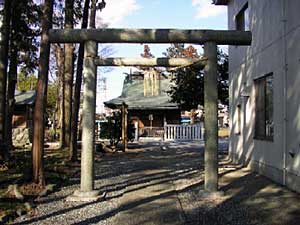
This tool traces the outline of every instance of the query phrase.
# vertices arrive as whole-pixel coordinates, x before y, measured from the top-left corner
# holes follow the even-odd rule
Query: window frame
[[[247,1],[245,4],[237,14],[236,13],[235,20],[235,24],[236,30],[243,31],[250,31],[250,19],[248,3]],[[247,22],[246,15],[248,18],[248,24]],[[249,13],[246,13],[247,12]]]
[[[272,92],[272,103],[273,101],[272,108],[273,128],[273,132],[272,136],[268,135],[267,134],[266,130],[267,112],[267,94],[266,96],[267,90],[267,78],[271,77],[272,78],[272,82],[274,85],[274,77],[273,72],[271,72],[261,77],[254,79],[255,93],[255,118],[254,135],[254,139],[259,140],[268,141],[273,142],[274,140],[274,87],[273,85]],[[257,122],[258,114],[258,103],[259,90],[259,86],[258,82],[263,82],[264,87],[263,99],[264,97],[264,104],[263,108],[264,112],[264,135],[259,134],[258,129],[259,129],[257,125],[258,121]]]

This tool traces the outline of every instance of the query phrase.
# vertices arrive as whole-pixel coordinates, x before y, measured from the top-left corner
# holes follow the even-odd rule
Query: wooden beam
[[[196,65],[200,68],[204,68],[206,59],[185,58],[106,58],[96,57],[95,60],[95,64],[98,66],[138,66],[153,67],[157,66],[158,67],[183,67],[187,66]]]
[[[99,43],[186,43],[203,44],[206,42],[211,41],[221,45],[251,45],[252,36],[250,31],[216,30],[191,30],[169,29],[52,29],[49,33],[49,41],[53,43],[76,43],[91,40],[93,40]]]

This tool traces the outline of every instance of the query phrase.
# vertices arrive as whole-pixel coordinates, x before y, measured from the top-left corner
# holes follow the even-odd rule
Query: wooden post
[[[127,123],[127,119],[128,109],[127,111],[128,106],[123,101],[121,112],[122,110],[122,147],[124,152],[126,151],[128,146],[127,133],[127,129],[128,125]]]
[[[122,148],[124,151],[125,139],[125,121],[124,116],[125,118],[125,112],[124,114],[125,110],[125,104],[123,101],[121,109],[121,114],[122,122],[121,120],[122,125],[122,129],[121,133],[122,137],[121,135],[122,144]]]
[[[218,99],[217,76],[217,46],[215,42],[208,42],[204,44],[204,55],[208,60],[206,65],[204,69],[204,97],[205,119],[205,157],[205,190],[210,192],[214,192],[218,191],[218,121],[217,123],[218,113],[217,107]]]
[[[128,138],[127,134],[128,126],[128,107],[129,106],[125,105],[125,116],[124,120],[125,124],[125,136],[124,140],[125,138],[124,150],[125,152],[128,148]]]
[[[94,189],[94,162],[95,140],[95,122],[96,100],[96,66],[94,62],[94,58],[97,53],[97,43],[94,41],[86,41],[85,44],[84,61],[83,78],[83,98],[82,121],[82,142],[81,165],[81,175],[80,190],[76,191],[73,196],[69,196],[67,200],[70,201],[96,201],[99,197],[99,192]]]

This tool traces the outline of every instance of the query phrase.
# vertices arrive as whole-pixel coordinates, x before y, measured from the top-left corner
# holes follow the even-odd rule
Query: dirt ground
[[[105,155],[96,164],[96,188],[107,195],[101,202],[89,203],[79,203],[75,205],[65,202],[65,196],[71,193],[78,187],[79,179],[73,179],[75,185],[59,197],[55,195],[42,199],[43,203],[38,205],[35,216],[19,218],[15,224],[82,224],[137,225],[179,224],[236,225],[256,224],[269,225],[276,224],[285,225],[300,224],[300,195],[290,191],[247,169],[233,164],[227,159],[226,151],[226,140],[220,144],[220,167],[219,171],[220,177],[219,182],[220,194],[210,195],[203,191],[203,177],[204,167],[203,160],[204,148],[203,143],[196,142],[176,143],[156,143],[130,144],[128,152]]]

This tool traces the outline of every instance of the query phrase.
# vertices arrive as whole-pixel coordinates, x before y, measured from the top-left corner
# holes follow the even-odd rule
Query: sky
[[[102,11],[97,13],[97,20],[107,23],[109,28],[167,28],[190,29],[216,29],[227,30],[227,9],[223,6],[216,6],[211,4],[212,0],[120,0],[105,0],[106,6]],[[99,71],[98,75],[106,77],[107,81],[107,95],[105,100],[102,96],[97,96],[98,99],[97,104],[98,105],[100,99],[105,101],[119,96],[121,93],[123,82],[125,76],[124,73],[129,73],[131,68],[127,67],[114,67],[108,71],[110,72]],[[139,57],[143,50],[143,44],[112,44],[113,52],[109,57]],[[169,45],[170,44],[149,44],[152,54],[159,58]],[[202,48],[201,46],[195,46],[200,52]]]

